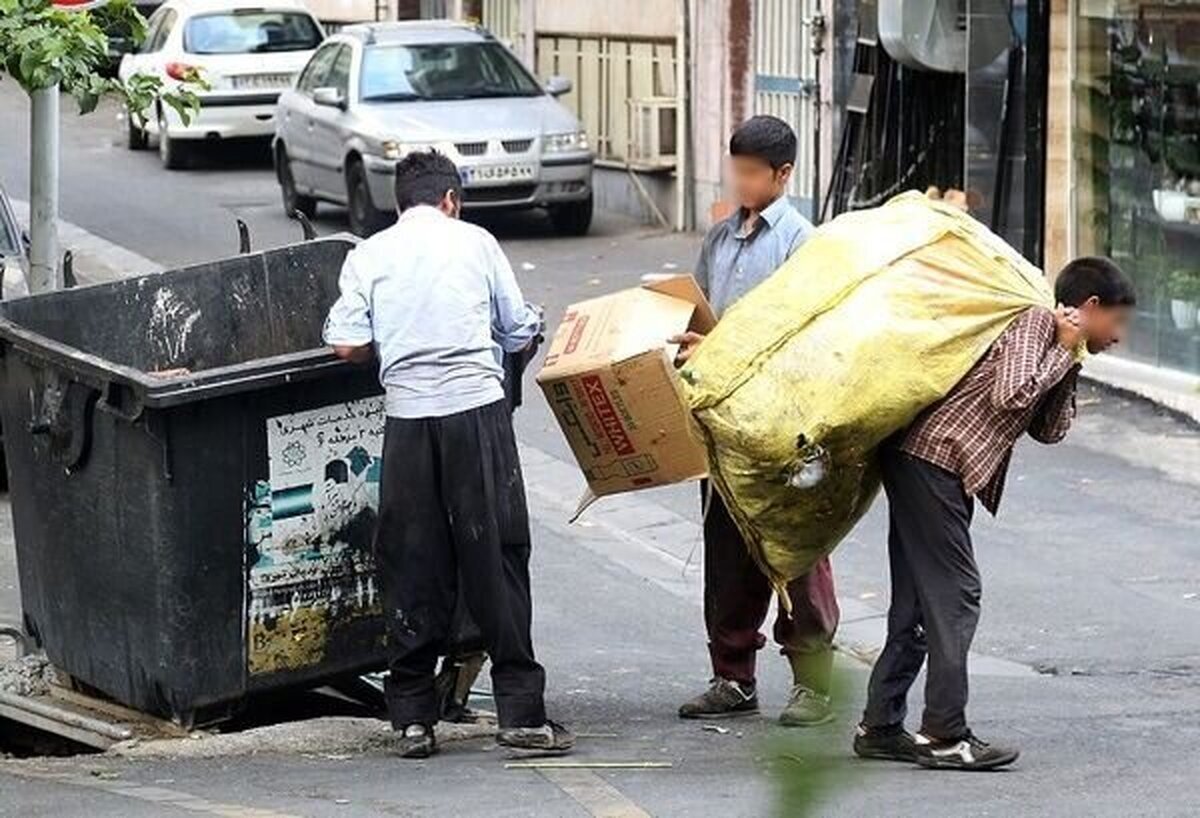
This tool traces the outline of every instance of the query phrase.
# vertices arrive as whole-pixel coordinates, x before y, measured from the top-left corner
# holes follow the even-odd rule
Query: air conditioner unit
[[[630,135],[627,158],[631,165],[649,169],[665,169],[674,167],[677,161],[676,126],[678,111],[678,100],[673,97],[654,97],[629,100],[631,119]]]
[[[898,62],[910,68],[958,73],[987,66],[1009,47],[1013,38],[1007,3],[1003,0],[971,0],[969,11],[967,0],[880,0],[878,7],[878,28],[880,41],[888,55]],[[968,18],[974,20],[979,27],[968,35]]]

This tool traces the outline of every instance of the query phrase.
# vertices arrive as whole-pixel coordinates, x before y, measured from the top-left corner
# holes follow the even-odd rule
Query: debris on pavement
[[[158,739],[124,742],[114,745],[107,753],[124,758],[165,758],[186,759],[243,756],[262,753],[303,755],[311,757],[356,757],[370,753],[389,753],[397,735],[387,722],[374,718],[337,716],[277,724],[232,733],[215,733],[195,732],[190,738]],[[435,727],[438,743],[444,744],[494,736],[495,725],[455,724],[442,722]]]
[[[57,673],[44,654],[35,654],[0,664],[0,690],[20,696],[37,696],[47,694],[52,684],[58,683]]]
[[[723,735],[730,733],[730,729],[713,724],[705,724],[701,726],[702,731],[715,733]]]

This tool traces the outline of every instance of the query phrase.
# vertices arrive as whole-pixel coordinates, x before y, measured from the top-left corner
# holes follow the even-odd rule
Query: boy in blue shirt
[[[730,140],[732,179],[740,208],[712,228],[705,238],[695,274],[718,316],[775,271],[806,239],[814,227],[791,205],[786,191],[797,153],[797,136],[785,122],[772,116],[755,116],[738,128]],[[758,713],[755,679],[755,657],[766,641],[760,629],[765,622],[773,593],[771,585],[754,562],[720,495],[712,491],[704,521],[705,573],[705,620],[714,677],[707,690],[679,708],[681,718],[708,719]],[[792,582],[788,590],[794,607],[791,615],[779,608],[773,634],[792,667],[794,684],[789,702],[779,718],[785,726],[812,726],[832,719],[829,692],[833,637],[840,617],[828,558],[821,560],[809,574]],[[685,360],[703,336],[690,332],[671,340],[681,344],[680,360]]]

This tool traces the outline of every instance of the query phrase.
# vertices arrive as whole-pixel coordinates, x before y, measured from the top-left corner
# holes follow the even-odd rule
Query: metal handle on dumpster
[[[86,457],[91,440],[92,414],[99,392],[93,388],[75,381],[69,381],[64,385],[59,377],[49,376],[41,394],[40,407],[35,407],[34,416],[29,425],[29,432],[36,436],[43,436],[48,439],[50,455],[68,470],[78,467]]]

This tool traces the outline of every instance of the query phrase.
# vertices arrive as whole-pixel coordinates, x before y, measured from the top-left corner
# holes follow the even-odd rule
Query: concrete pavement
[[[708,679],[699,603],[698,497],[694,486],[672,487],[599,503],[574,527],[564,522],[582,487],[549,412],[531,382],[517,422],[534,520],[536,636],[549,676],[550,707],[581,733],[579,761],[668,762],[670,768],[533,772],[506,768],[485,739],[456,743],[431,763],[402,764],[377,748],[361,753],[272,751],[237,757],[78,758],[0,761],[0,815],[565,815],[770,815],[779,783],[808,782],[806,771],[827,767],[832,785],[814,815],[861,815],[1194,815],[1200,807],[1193,754],[1200,725],[1200,433],[1141,403],[1093,389],[1083,395],[1080,419],[1066,444],[1051,448],[1022,445],[999,520],[979,519],[975,532],[985,589],[970,713],[978,733],[1021,744],[1023,761],[1010,773],[985,776],[946,775],[848,759],[848,739],[860,704],[867,667],[850,656],[840,663],[845,679],[837,723],[813,732],[780,731],[766,718],[720,724],[725,734],[674,718],[675,707]],[[298,229],[281,215],[269,169],[249,151],[230,167],[215,160],[195,171],[166,173],[152,154],[130,154],[114,145],[115,129],[101,116],[67,120],[64,135],[64,216],[81,227],[165,266],[202,260],[236,247],[232,217],[248,218],[259,245],[292,240]],[[633,284],[645,273],[688,268],[698,247],[697,237],[659,234],[606,215],[586,239],[560,240],[536,217],[492,222],[530,298],[545,302],[551,321],[573,300]],[[865,655],[878,642],[887,593],[883,506],[879,504],[834,555],[847,621],[841,635]],[[760,660],[763,705],[769,717],[783,705],[788,688],[784,663],[768,649]],[[11,532],[0,502],[0,619],[15,613]],[[0,178],[12,193],[21,185],[23,128],[0,134]],[[317,225],[325,232],[343,228],[342,215],[330,207]],[[0,112],[20,111],[11,89],[0,88]]]

